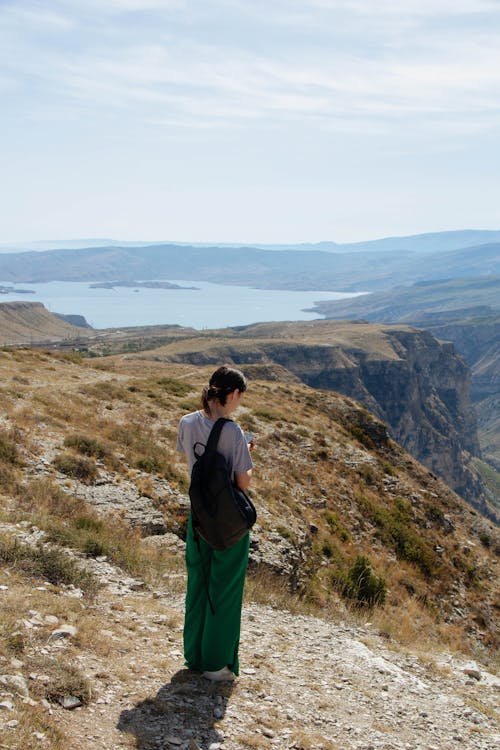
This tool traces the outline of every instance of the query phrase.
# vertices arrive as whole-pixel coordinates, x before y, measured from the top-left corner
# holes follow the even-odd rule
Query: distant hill
[[[431,253],[445,251],[451,251],[478,245],[500,242],[500,230],[457,230],[404,236],[391,237],[351,243],[339,243],[328,241],[323,241],[315,243],[279,244],[263,244],[259,243],[253,246],[265,249],[289,249],[304,250],[308,248],[324,251],[335,252],[364,252],[368,251],[381,252],[395,252],[406,251],[422,253]]]
[[[176,245],[151,245],[144,247],[110,247],[57,250],[41,252],[7,253],[0,255],[0,282],[93,281],[169,280],[173,279],[198,280],[268,289],[362,291],[386,289],[398,284],[429,280],[500,273],[500,242],[450,251],[427,253],[424,260],[419,253],[408,250],[331,253],[314,250],[301,251],[288,250],[272,251],[255,248],[199,247]]]
[[[434,319],[439,315],[443,321],[456,318],[458,310],[462,316],[474,317],[491,314],[493,310],[500,310],[500,275],[479,276],[471,278],[448,278],[437,281],[425,281],[400,286],[347,300],[317,302],[314,310],[328,318],[336,319],[357,318],[361,317],[374,322],[400,322],[424,320],[432,315]]]
[[[11,252],[42,251],[56,249],[79,249],[93,247],[140,247],[156,245],[170,245],[200,247],[230,247],[234,248],[249,247],[270,250],[317,250],[331,252],[358,252],[362,251],[391,252],[407,251],[425,253],[431,252],[450,251],[485,244],[500,242],[500,230],[455,230],[412,235],[390,237],[364,241],[345,243],[330,241],[295,243],[204,242],[146,241],[124,241],[106,238],[102,238],[4,243],[0,243],[0,252]]]
[[[0,304],[0,345],[29,344],[45,341],[58,341],[85,336],[89,329],[73,325],[51,313],[39,302],[9,302]]]

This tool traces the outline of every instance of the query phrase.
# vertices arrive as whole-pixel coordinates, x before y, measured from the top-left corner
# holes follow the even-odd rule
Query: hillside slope
[[[70,324],[59,318],[48,311],[43,304],[36,302],[5,302],[0,304],[0,345],[27,344],[42,341],[50,342],[83,337],[86,333],[85,329]]]
[[[251,382],[238,416],[240,423],[258,434],[253,491],[259,514],[252,540],[242,651],[243,675],[234,691],[205,687],[198,676],[182,671],[180,643],[187,471],[174,443],[179,416],[194,408],[213,365],[168,364],[134,356],[79,360],[77,355],[14,349],[0,352],[0,569],[2,573],[0,653],[8,704],[0,719],[12,750],[32,750],[43,735],[50,749],[127,746],[150,750],[167,743],[185,748],[191,735],[205,748],[226,738],[234,748],[264,747],[275,737],[280,747],[359,748],[360,736],[403,750],[413,741],[488,750],[495,740],[494,678],[470,659],[492,664],[497,635],[499,531],[388,438],[384,425],[347,397],[307,387],[272,363],[243,366]],[[361,555],[386,588],[385,603],[370,608],[349,577]],[[70,714],[56,704],[70,694],[84,707]],[[69,624],[65,637],[52,633]]]

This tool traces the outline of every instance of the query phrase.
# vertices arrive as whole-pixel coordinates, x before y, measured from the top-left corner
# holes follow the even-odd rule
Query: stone
[[[6,700],[1,702],[0,703],[0,710],[5,710],[9,711],[10,710],[14,710],[14,704],[10,701]]]
[[[463,673],[472,678],[475,680],[480,681],[481,679],[481,673],[479,670],[470,668],[465,668],[464,670],[463,668]]]
[[[72,710],[83,705],[83,703],[80,698],[72,695],[67,695],[57,700],[63,708],[68,710]]]
[[[78,631],[76,627],[71,625],[65,625],[51,632],[48,639],[48,643],[53,642],[59,639],[63,639],[72,637],[76,636]]]
[[[0,683],[7,686],[16,691],[16,693],[23,697],[29,697],[29,690],[25,678],[19,675],[2,675],[0,678]]]

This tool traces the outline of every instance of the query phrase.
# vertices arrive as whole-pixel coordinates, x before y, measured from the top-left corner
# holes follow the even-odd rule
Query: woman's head
[[[235,390],[242,394],[246,390],[247,386],[246,380],[242,372],[236,369],[225,366],[220,366],[212,375],[209,381],[209,385],[204,388],[202,392],[202,406],[205,411],[209,411],[209,402],[216,399],[222,406],[226,405],[227,396]]]

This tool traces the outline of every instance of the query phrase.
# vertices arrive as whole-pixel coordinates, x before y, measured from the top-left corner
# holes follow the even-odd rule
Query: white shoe
[[[218,682],[223,681],[234,681],[235,677],[234,673],[225,665],[222,669],[215,671],[207,671],[203,672],[203,676],[208,679],[212,681]]]

